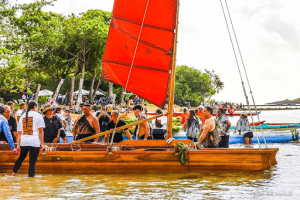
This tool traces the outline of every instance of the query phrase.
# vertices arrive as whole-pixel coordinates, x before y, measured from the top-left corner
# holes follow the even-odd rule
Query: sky
[[[280,100],[300,98],[300,90],[296,87],[299,85],[300,67],[300,1],[296,0],[226,0],[233,23],[236,34],[255,103],[259,105]],[[225,86],[221,92],[212,98],[218,101],[224,101],[242,103],[246,102],[240,77],[222,10],[220,0],[181,0],[180,5],[177,60],[177,65],[186,65],[204,71],[204,69],[213,70],[219,75]],[[92,9],[98,9],[111,12],[113,7],[113,0],[57,0],[54,7],[47,7],[46,11],[50,10],[54,12],[66,15],[73,13],[77,14]],[[250,103],[253,104],[248,85],[240,58],[239,63],[244,83]],[[33,0],[18,0],[17,3],[28,3],[33,2]]]

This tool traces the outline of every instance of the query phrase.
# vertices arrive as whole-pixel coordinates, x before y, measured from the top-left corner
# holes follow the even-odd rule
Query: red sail
[[[108,38],[105,51],[102,62],[102,78],[110,82],[120,85],[130,91],[158,106],[164,106],[168,90],[169,74],[171,68],[174,42],[174,32],[176,20],[177,4],[177,0],[115,0],[109,32]]]

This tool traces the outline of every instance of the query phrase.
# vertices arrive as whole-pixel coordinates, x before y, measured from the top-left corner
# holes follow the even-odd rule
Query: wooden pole
[[[76,79],[75,74],[72,78],[71,84],[70,95],[69,94],[70,98],[70,108],[74,107],[73,106],[74,93],[75,81],[75,77]]]
[[[118,128],[109,130],[98,134],[93,135],[93,136],[88,137],[75,141],[74,141],[69,144],[75,144],[87,141],[88,140],[92,139],[105,135],[109,134],[114,132],[114,130],[116,131],[123,130],[127,128],[131,128],[130,127],[138,125],[145,122],[150,121],[157,118],[161,117],[166,114],[165,112],[165,114],[157,115],[153,117],[139,121],[134,123],[119,127]]]
[[[176,29],[174,43],[173,57],[172,62],[172,66],[171,70],[169,87],[168,98],[168,108],[169,112],[168,119],[168,134],[167,139],[172,138],[172,131],[173,113],[174,99],[175,81],[175,73],[176,63],[177,49],[177,45],[178,27],[179,7],[179,3],[177,1],[177,5],[176,22]]]
[[[38,97],[40,90],[41,86],[42,85],[38,84],[38,85],[36,93],[35,100],[38,104]]]
[[[94,69],[94,74],[92,80],[91,86],[90,87],[89,96],[89,100],[93,100],[91,101],[94,102],[93,94],[94,84],[97,72],[97,68]]]
[[[63,85],[65,79],[63,77],[60,81],[58,86],[57,87],[55,92],[53,96],[53,98],[56,102],[57,96],[58,98],[59,92],[60,90],[62,85]]]

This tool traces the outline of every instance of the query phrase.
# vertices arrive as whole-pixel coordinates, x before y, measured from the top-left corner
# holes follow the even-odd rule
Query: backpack
[[[214,119],[215,123],[215,128],[212,132],[208,132],[208,133],[203,141],[203,145],[205,148],[213,146],[217,146],[221,139],[220,136],[219,131],[221,128],[221,126],[217,119]],[[211,137],[213,137],[213,140],[211,140]]]
[[[199,134],[199,123],[198,119],[194,118],[193,117],[192,123],[190,127],[187,126],[187,136],[193,138],[198,138]]]

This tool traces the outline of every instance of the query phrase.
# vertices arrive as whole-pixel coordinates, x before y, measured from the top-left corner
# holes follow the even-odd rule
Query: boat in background
[[[231,115],[228,113],[226,113],[226,116],[239,116],[242,114],[240,113],[234,113]],[[177,117],[182,115],[184,113],[182,112],[175,112],[173,116]],[[156,113],[154,112],[149,112],[146,114],[151,116],[156,115]],[[254,113],[250,113],[252,114],[246,112],[247,115],[249,116],[253,115],[251,116],[255,116],[258,114]],[[259,114],[262,112],[260,111],[257,113]],[[215,112],[213,115],[214,116],[216,116]],[[256,123],[258,123],[257,121]]]
[[[290,142],[295,140],[295,139],[291,131],[291,130],[278,131],[274,130],[267,130],[265,131],[253,132],[253,137],[251,141],[253,143],[258,143],[258,140],[260,143],[264,143],[266,139],[267,144],[268,143],[285,143]],[[229,144],[235,144],[244,143],[244,140],[243,135],[235,134],[232,132],[230,132],[229,135]],[[187,139],[186,134],[185,132],[179,132],[174,138],[179,140],[182,139]],[[300,130],[300,129],[297,129],[298,135]]]

